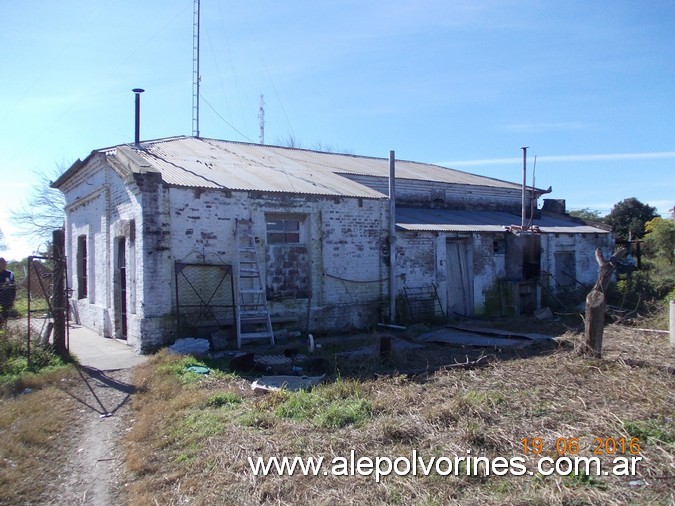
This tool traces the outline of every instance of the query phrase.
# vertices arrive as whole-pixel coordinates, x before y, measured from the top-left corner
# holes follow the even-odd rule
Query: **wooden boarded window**
[[[266,288],[268,300],[273,300],[307,298],[310,290],[310,279],[309,275],[310,267],[308,241],[308,220],[306,215],[294,214],[271,214],[266,216],[267,234],[266,259]]]

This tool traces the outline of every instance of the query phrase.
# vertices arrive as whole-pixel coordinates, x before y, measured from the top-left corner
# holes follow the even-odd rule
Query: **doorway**
[[[468,242],[465,240],[449,240],[446,245],[447,259],[447,303],[448,317],[455,315],[467,316],[473,314],[472,288],[471,285],[471,274],[469,266]]]
[[[127,340],[127,290],[126,241],[124,237],[117,239],[116,257],[117,259],[114,277],[116,288],[113,292],[116,294],[115,309],[115,318],[117,326],[117,338]]]

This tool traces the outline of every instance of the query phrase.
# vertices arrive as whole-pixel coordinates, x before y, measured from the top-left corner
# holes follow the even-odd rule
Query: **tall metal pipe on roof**
[[[528,147],[522,147],[523,153],[523,178],[522,189],[521,220],[521,229],[525,230],[527,224],[526,221],[526,190],[527,186],[526,177],[526,161],[527,151]]]
[[[139,88],[135,88],[131,91],[133,91],[135,95],[135,143],[137,146],[140,142],[140,94],[146,90]]]

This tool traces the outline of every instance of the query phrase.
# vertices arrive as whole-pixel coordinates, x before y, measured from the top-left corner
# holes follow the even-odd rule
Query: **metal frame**
[[[176,299],[177,329],[181,329],[183,321],[185,309],[199,309],[197,317],[190,322],[190,326],[194,328],[220,327],[233,325],[236,320],[236,302],[234,288],[234,275],[232,266],[228,264],[196,263],[187,263],[175,261],[175,281]],[[205,268],[214,268],[219,269],[222,275],[217,284],[210,295],[203,297],[197,288],[185,273],[185,269],[190,267]],[[181,304],[179,285],[181,278],[192,289],[199,299],[200,304]],[[228,275],[230,276],[230,289],[232,304],[216,304],[212,302],[214,298],[221,288]],[[218,309],[232,309],[232,320],[224,320],[216,315]],[[200,323],[204,323],[209,315],[213,323],[200,325]]]
[[[439,298],[436,285],[432,284],[430,285],[415,287],[410,287],[404,286],[404,294],[410,314],[411,321],[416,322],[424,322],[430,320],[438,320],[436,307],[438,307],[443,321],[447,321],[446,315]]]
[[[29,256],[27,259],[27,283],[26,287],[27,291],[27,359],[29,366],[31,363],[31,315],[34,310],[31,309],[31,295],[32,291],[31,280],[31,268],[34,260],[56,261],[55,257],[47,256]],[[54,311],[59,310],[64,311],[65,330],[66,328],[65,340],[66,350],[69,350],[69,311],[65,308],[54,308],[52,303],[53,291],[48,289],[45,285],[42,278],[38,273],[37,279],[38,279],[42,293],[48,306],[48,311],[49,317],[53,319]],[[67,268],[67,262],[64,257],[63,263],[66,294],[69,294]],[[67,296],[64,300],[68,300]]]

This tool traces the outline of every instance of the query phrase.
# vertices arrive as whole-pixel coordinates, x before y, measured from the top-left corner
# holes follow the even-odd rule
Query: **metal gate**
[[[233,272],[231,265],[222,264],[189,263],[175,262],[175,271],[176,303],[177,313],[177,337],[204,337],[210,339],[213,347],[218,348],[212,340],[212,334],[219,333],[223,338],[234,337],[235,307]]]
[[[61,271],[62,280],[67,280],[66,262],[62,259],[58,259],[52,256],[29,256],[27,260],[27,277],[19,286],[25,286],[27,295],[27,357],[30,364],[31,343],[33,339],[33,334],[37,334],[41,344],[45,346],[49,345],[55,320],[59,319],[65,323],[65,329],[64,342],[65,350],[69,350],[69,313],[64,304],[56,303],[54,295],[54,282],[56,275],[56,270],[51,265],[61,266]],[[65,292],[60,300],[65,302],[68,288],[64,286]]]

